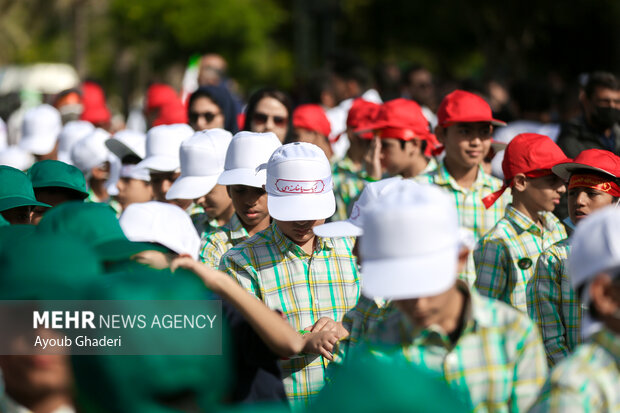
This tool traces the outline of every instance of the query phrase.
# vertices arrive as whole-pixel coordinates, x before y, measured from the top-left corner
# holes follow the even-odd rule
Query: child
[[[538,256],[547,248],[566,237],[566,231],[561,223],[552,213],[566,189],[563,180],[552,172],[551,167],[568,160],[560,148],[547,136],[530,133],[517,135],[507,146],[502,165],[505,183],[501,189],[484,200],[485,204],[490,206],[508,186],[512,189],[513,202],[506,209],[505,215],[490,232],[480,240],[474,254],[477,275],[474,286],[483,295],[503,301],[522,311],[527,311],[525,290],[527,283],[532,276]]]
[[[266,174],[263,169],[257,173],[256,169],[262,164],[268,162],[270,156],[281,144],[276,135],[270,132],[264,133],[256,133],[244,131],[236,134],[233,138],[227,150],[224,170],[218,179],[218,184],[226,186],[227,192],[231,199],[235,212],[227,223],[206,236],[203,242],[204,246],[200,253],[200,260],[208,266],[214,268],[218,268],[221,256],[231,248],[269,226],[270,220],[267,204],[267,194],[264,189],[266,182]]]
[[[312,104],[299,105],[294,111],[293,116],[294,140],[298,142],[305,142],[313,144],[322,149],[328,159],[332,160],[333,153],[329,139],[331,131],[331,126],[327,118],[323,109],[320,105]]]
[[[22,224],[31,224],[34,207],[50,208],[51,206],[36,200],[32,184],[25,173],[9,166],[0,165],[0,213],[5,220],[11,225]]]

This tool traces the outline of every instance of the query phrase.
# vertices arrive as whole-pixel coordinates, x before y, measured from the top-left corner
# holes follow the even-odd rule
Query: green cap
[[[232,347],[225,327],[222,338],[223,355],[215,356],[159,355],[125,356],[100,355],[94,356],[73,356],[72,361],[75,376],[77,406],[85,411],[106,412],[118,410],[118,406],[123,406],[123,411],[144,412],[208,411],[230,391],[232,366],[226,350]],[[169,270],[156,270],[146,267],[136,267],[131,273],[111,274],[101,278],[92,288],[92,298],[96,300],[197,300],[214,299],[213,295],[194,274],[182,271],[171,274]],[[183,331],[177,330],[168,336],[179,345],[183,345]],[[122,335],[124,342],[130,339],[131,330]]]
[[[9,245],[24,238],[28,237],[34,234],[36,229],[35,225],[19,225],[0,226],[0,251],[4,250],[5,245]]]
[[[353,411],[361,413],[388,412],[468,412],[472,411],[468,394],[454,390],[435,373],[411,364],[402,358],[394,359],[390,357],[379,358],[366,349],[358,347],[351,355],[356,357],[334,371],[331,381],[323,390],[309,408],[309,412],[344,411]]]
[[[4,227],[9,226],[11,225],[0,213],[0,227]]]
[[[43,160],[34,164],[29,170],[27,175],[31,180],[33,188],[38,188],[59,187],[69,189],[77,192],[81,194],[84,199],[88,196],[85,179],[81,171],[76,167],[57,160]]]
[[[37,206],[50,207],[50,205],[43,203],[37,201],[35,197],[32,184],[27,175],[18,169],[4,165],[0,165],[0,212],[10,209],[25,206]]]
[[[41,233],[64,233],[73,235],[90,245],[98,254],[102,261],[114,261],[124,259],[142,251],[155,249],[151,244],[134,242],[129,241],[123,232],[114,211],[109,205],[102,203],[86,203],[79,201],[69,201],[55,207],[45,214],[37,227],[37,231]]]
[[[0,300],[74,300],[83,299],[91,283],[102,274],[102,268],[98,258],[92,249],[82,241],[71,236],[62,234],[45,234],[29,233],[20,225],[21,229],[12,228],[11,233],[19,239],[10,243],[5,241],[0,253]]]

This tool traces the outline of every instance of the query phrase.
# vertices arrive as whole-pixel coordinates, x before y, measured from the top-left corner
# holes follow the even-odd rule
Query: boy
[[[539,257],[534,274],[528,283],[526,291],[528,311],[531,318],[538,323],[543,339],[549,365],[552,366],[569,355],[582,340],[582,311],[580,303],[571,286],[566,270],[566,262],[571,248],[567,238],[546,249]],[[559,164],[551,169],[568,182],[568,206],[569,218],[573,227],[594,211],[619,202],[620,190],[617,180],[620,175],[620,158],[609,151],[596,149],[582,151],[573,162]]]
[[[551,167],[568,160],[559,147],[547,136],[530,133],[525,133],[516,136],[506,147],[502,168],[504,173],[504,184],[500,190],[484,199],[485,206],[491,206],[504,190],[511,187],[513,201],[506,209],[505,215],[490,232],[480,240],[474,253],[477,276],[475,282],[475,288],[483,295],[503,301],[523,312],[527,311],[525,291],[527,283],[532,276],[538,256],[548,247],[566,237],[566,231],[561,223],[552,213],[566,189],[563,180],[552,172]]]
[[[322,107],[316,104],[305,104],[299,106],[294,110],[292,122],[294,130],[294,139],[298,142],[305,142],[313,144],[322,149],[329,161],[334,156],[329,138],[331,131],[331,126]]]
[[[544,351],[535,324],[525,315],[497,301],[481,297],[462,280],[457,280],[458,267],[466,264],[468,249],[460,248],[457,212],[452,200],[440,190],[431,186],[421,185],[415,188],[391,191],[370,206],[365,211],[360,249],[364,278],[363,293],[369,297],[381,297],[392,300],[391,307],[382,320],[366,333],[364,340],[346,359],[347,363],[358,363],[360,358],[370,353],[383,360],[418,367],[445,381],[455,390],[471,402],[474,411],[526,411],[533,402],[546,376],[547,368],[544,358]],[[442,410],[439,400],[437,410]]]
[[[227,148],[232,138],[231,133],[225,130],[216,128],[193,133],[192,137],[183,142],[180,147],[180,159],[181,173],[166,193],[165,199],[180,206],[185,201],[193,202],[205,211],[191,217],[201,240],[205,240],[208,234],[228,222],[234,213],[234,207],[225,187],[217,184],[218,177],[223,172]]]
[[[501,181],[485,173],[482,167],[482,163],[489,150],[494,126],[505,126],[504,122],[494,119],[489,105],[480,97],[472,93],[461,90],[457,90],[444,97],[437,111],[438,124],[434,132],[445,150],[445,157],[435,170],[419,176],[418,182],[432,183],[439,186],[450,194],[455,200],[459,218],[459,226],[471,231],[476,242],[495,226],[504,213],[505,205],[510,201],[510,195],[506,193],[491,207],[486,209],[481,199],[501,188]],[[467,266],[458,276],[472,286],[476,276],[472,253],[469,254]]]
[[[218,268],[221,256],[231,248],[269,226],[270,219],[267,207],[267,194],[264,189],[266,182],[266,174],[263,169],[256,174],[256,169],[262,164],[268,162],[270,156],[281,144],[276,135],[270,132],[264,133],[256,133],[243,131],[236,134],[233,138],[227,150],[224,170],[218,179],[218,184],[226,186],[227,192],[231,199],[235,212],[227,223],[207,236],[203,242],[204,246],[200,253],[200,260],[208,266],[214,268]]]
[[[271,226],[233,248],[221,257],[220,269],[229,273],[247,290],[267,304],[269,308],[280,310],[296,330],[304,332],[304,339],[312,343],[310,353],[281,362],[286,392],[293,407],[300,407],[319,392],[324,383],[324,372],[336,339],[323,337],[323,333],[333,330],[341,332],[336,337],[341,338],[346,335],[339,323],[345,313],[356,304],[359,294],[359,280],[356,263],[352,253],[353,243],[350,238],[322,238],[314,236],[313,227],[321,224],[335,212],[335,203],[332,188],[330,164],[323,151],[315,145],[298,142],[279,147],[271,156],[266,166],[266,189],[268,196],[268,209],[273,221]]]
[[[0,213],[5,220],[11,225],[24,224],[31,224],[33,212],[33,207],[37,207],[50,208],[51,206],[36,200],[32,184],[25,173],[9,166],[0,165]]]
[[[571,240],[571,252],[567,263],[570,282],[578,298],[584,307],[589,308],[591,316],[602,323],[602,328],[591,335],[589,343],[578,346],[573,353],[555,366],[542,390],[539,400],[532,411],[549,412],[606,412],[617,411],[620,406],[620,393],[617,386],[620,381],[620,368],[618,362],[620,355],[620,325],[617,314],[620,310],[620,283],[618,277],[618,269],[620,265],[620,212],[616,208],[608,207],[594,213],[578,225]]]

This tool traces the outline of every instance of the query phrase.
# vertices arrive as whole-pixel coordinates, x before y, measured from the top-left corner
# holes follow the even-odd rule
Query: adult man
[[[314,353],[282,361],[285,389],[293,407],[299,407],[319,392],[324,383],[324,371],[336,340],[346,335],[338,324],[346,312],[356,304],[359,294],[359,280],[356,263],[352,253],[353,243],[350,238],[319,238],[313,232],[313,227],[322,223],[335,212],[335,202],[332,188],[330,164],[321,149],[309,143],[296,142],[277,148],[267,164],[267,178],[268,210],[274,221],[271,226],[228,251],[220,260],[220,269],[229,273],[245,288],[273,309],[280,310],[298,332],[312,327],[312,332],[305,331],[306,353]]]
[[[581,151],[592,148],[609,150],[620,156],[620,84],[614,74],[603,72],[594,72],[589,77],[584,89],[580,95],[580,100],[583,110],[583,116],[572,121],[562,127],[557,142],[568,157],[575,158]]]

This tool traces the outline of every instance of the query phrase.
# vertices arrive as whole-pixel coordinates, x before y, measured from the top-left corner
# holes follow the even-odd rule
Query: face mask
[[[611,128],[614,124],[620,121],[620,110],[615,108],[609,107],[599,106],[595,106],[591,116],[591,120],[593,125],[598,129],[603,130]]]

